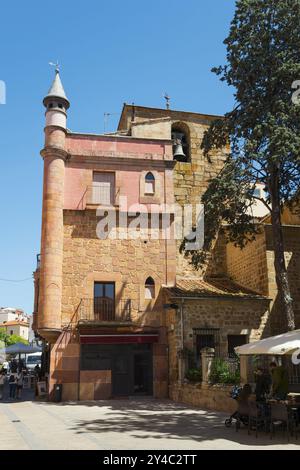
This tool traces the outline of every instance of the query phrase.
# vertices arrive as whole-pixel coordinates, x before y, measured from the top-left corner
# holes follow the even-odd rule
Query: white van
[[[26,368],[33,371],[36,366],[39,365],[41,368],[41,360],[42,352],[35,352],[37,353],[33,353],[26,355]]]

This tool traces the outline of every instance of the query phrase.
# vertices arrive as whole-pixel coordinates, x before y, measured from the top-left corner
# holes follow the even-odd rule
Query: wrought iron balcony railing
[[[81,323],[113,322],[131,322],[131,299],[117,301],[109,298],[97,298],[93,299],[83,298],[79,306],[77,320]]]

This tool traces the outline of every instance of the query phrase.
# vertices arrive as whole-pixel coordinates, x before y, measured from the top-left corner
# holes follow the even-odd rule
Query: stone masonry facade
[[[192,113],[124,105],[117,132],[110,135],[75,134],[66,129],[66,115],[69,104],[62,87],[57,71],[55,81],[44,101],[46,111],[45,146],[41,153],[44,160],[44,177],[41,267],[35,274],[35,328],[48,344],[50,351],[50,398],[57,384],[63,384],[63,400],[82,400],[110,398],[113,394],[115,367],[107,365],[100,370],[83,368],[82,346],[86,340],[92,345],[111,340],[113,344],[134,340],[139,344],[148,338],[153,370],[153,396],[161,398],[168,396],[171,384],[174,398],[179,393],[174,384],[183,381],[185,372],[185,351],[195,351],[195,331],[199,329],[218,329],[220,341],[219,348],[223,355],[228,353],[228,335],[244,335],[248,341],[253,341],[283,328],[276,292],[270,226],[266,223],[254,242],[248,245],[242,252],[231,244],[227,245],[221,233],[216,242],[207,266],[201,271],[194,270],[187,257],[180,253],[181,240],[165,240],[159,235],[156,240],[143,237],[135,239],[100,239],[97,233],[97,226],[104,216],[97,214],[97,207],[90,198],[90,190],[93,186],[95,172],[114,179],[113,207],[119,217],[122,211],[121,196],[126,196],[130,204],[171,205],[175,202],[182,206],[190,204],[194,207],[199,204],[211,178],[217,176],[224,164],[229,149],[212,152],[208,159],[204,156],[201,146],[204,133],[216,117]],[[114,284],[116,308],[124,302],[130,301],[130,321],[94,322],[94,293],[95,283],[110,283]],[[297,319],[300,319],[299,259],[300,253],[298,227],[286,227],[285,234],[290,277],[293,284]],[[173,160],[172,131],[180,132],[185,138],[186,161]],[[150,171],[155,183],[155,191],[150,195],[146,190],[146,177]],[[175,291],[181,279],[190,281],[189,291]],[[146,279],[154,284],[153,296],[147,297]],[[174,230],[174,214],[170,215],[170,229]],[[199,279],[207,281],[203,288],[196,285]],[[214,286],[213,279],[218,280],[219,288]]]

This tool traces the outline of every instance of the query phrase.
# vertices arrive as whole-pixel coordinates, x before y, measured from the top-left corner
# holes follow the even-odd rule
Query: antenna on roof
[[[170,108],[170,97],[166,91],[164,95],[165,96],[163,96],[166,101],[166,109],[169,110]]]
[[[107,131],[107,128],[110,115],[111,116],[119,115],[119,113],[116,113],[104,112],[104,135]]]

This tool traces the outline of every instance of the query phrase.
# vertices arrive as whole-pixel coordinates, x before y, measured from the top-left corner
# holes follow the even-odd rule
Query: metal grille
[[[215,356],[218,357],[220,356],[220,330],[213,328],[193,328],[193,334],[194,350],[196,355],[199,356],[201,355],[201,349],[207,347],[215,349]]]
[[[96,322],[109,321],[126,322],[131,321],[131,299],[121,300],[115,302],[115,299],[101,298],[96,298],[94,299],[82,299],[79,308],[78,314],[77,321],[82,322]]]
[[[285,356],[283,360],[283,364],[287,369],[288,370],[289,382],[290,385],[300,385],[300,365],[293,364],[291,356]]]

